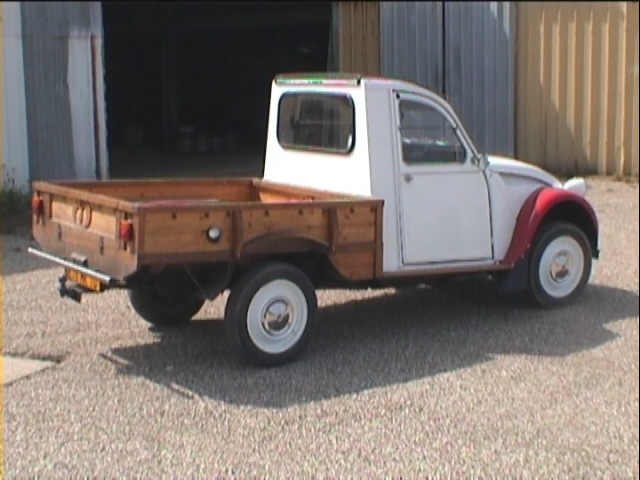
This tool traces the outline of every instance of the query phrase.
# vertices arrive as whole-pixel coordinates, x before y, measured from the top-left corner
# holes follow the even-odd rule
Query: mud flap
[[[528,286],[529,268],[529,260],[530,254],[528,250],[522,258],[516,262],[514,268],[500,276],[497,280],[498,283],[497,288],[499,293],[517,293],[526,290]]]

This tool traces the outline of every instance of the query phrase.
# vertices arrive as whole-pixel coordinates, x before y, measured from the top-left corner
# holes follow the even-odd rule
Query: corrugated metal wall
[[[1,80],[3,84],[1,96],[2,100],[1,114],[5,120],[0,130],[3,139],[0,151],[2,155],[2,186],[7,189],[26,190],[29,186],[29,164],[24,82],[24,67],[22,41],[20,4],[16,2],[2,2],[2,12],[4,27],[0,36],[2,43],[0,50],[2,54],[2,69]]]
[[[511,156],[514,152],[514,132],[513,127],[515,103],[514,85],[516,20],[514,3],[510,2],[380,2],[380,39],[382,74],[412,81],[445,95],[456,110],[479,149],[484,152]]]
[[[380,31],[381,69],[383,74],[412,81],[437,92],[443,92],[444,85],[443,68],[443,1],[426,1],[424,2],[380,2]]]
[[[379,34],[380,30],[379,17],[379,2],[337,2],[338,18],[338,42],[339,70],[343,72],[349,72],[367,75],[380,75],[380,65]]]
[[[25,86],[29,155],[29,169],[31,179],[62,179],[66,178],[91,179],[104,176],[106,172],[106,136],[104,124],[104,103],[102,59],[102,28],[101,7],[99,2],[21,2]]]
[[[638,175],[638,2],[568,2],[530,3],[519,4],[518,18],[519,40],[517,56],[517,153],[523,158],[560,173]]]
[[[515,4],[510,2],[445,2],[444,10],[445,18],[445,62],[445,93],[449,101],[462,119],[474,142],[481,152],[513,156],[515,149],[514,119],[515,115],[515,43],[516,21]]]

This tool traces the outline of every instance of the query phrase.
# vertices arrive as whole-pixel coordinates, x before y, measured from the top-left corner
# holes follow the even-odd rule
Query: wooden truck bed
[[[333,194],[270,183],[259,179],[236,179],[111,181],[107,182],[33,182],[32,216],[33,234],[42,249],[49,254],[77,262],[122,282],[142,268],[174,264],[231,261],[250,255],[315,251],[325,252],[337,271],[348,280],[374,279],[381,273],[382,243],[382,200]],[[207,232],[210,227],[218,227],[222,233],[217,243],[208,239]]]

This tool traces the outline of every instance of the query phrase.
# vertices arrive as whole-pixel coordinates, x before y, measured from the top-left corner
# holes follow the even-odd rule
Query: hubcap
[[[563,251],[557,254],[553,257],[549,272],[551,277],[556,283],[560,283],[567,280],[570,275],[570,273],[573,261],[569,252]]]
[[[265,284],[256,292],[249,305],[246,321],[247,331],[252,342],[259,350],[271,354],[280,354],[294,348],[303,336],[307,325],[308,315],[308,307],[306,298],[299,286],[289,280],[279,279]]]
[[[555,298],[563,298],[569,296],[578,286],[582,278],[585,266],[584,253],[580,245],[574,238],[567,236],[563,236],[555,239],[547,246],[542,256],[539,267],[539,276],[541,285],[547,294]]]
[[[266,333],[270,335],[276,335],[285,332],[287,328],[289,328],[294,320],[292,307],[285,299],[277,299],[268,304],[264,311],[262,317],[262,326]]]

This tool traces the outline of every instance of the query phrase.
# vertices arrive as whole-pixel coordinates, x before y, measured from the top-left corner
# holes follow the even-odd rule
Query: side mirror
[[[488,159],[487,159],[486,155],[480,154],[478,155],[480,156],[474,157],[474,159],[475,163],[479,166],[482,171],[486,170],[486,169],[489,165]]]

